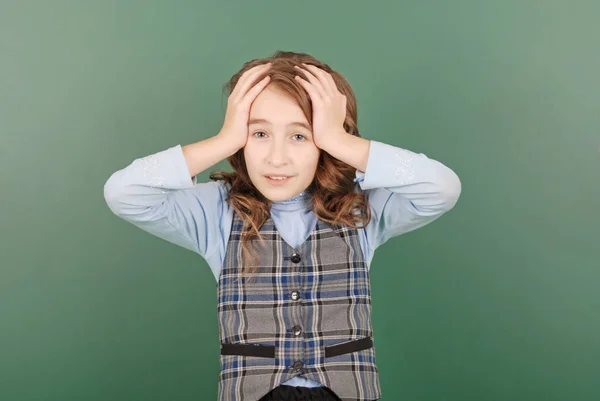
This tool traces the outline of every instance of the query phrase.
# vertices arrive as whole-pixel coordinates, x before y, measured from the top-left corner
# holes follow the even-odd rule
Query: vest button
[[[297,291],[293,291],[291,294],[291,299],[294,301],[298,301],[296,300],[300,299],[300,293]]]
[[[299,254],[295,253],[291,256],[291,261],[294,263],[299,263],[301,260],[301,258]]]
[[[293,365],[293,367],[294,371],[299,372],[301,370],[303,366],[303,362],[301,361],[296,361]]]
[[[292,328],[292,332],[294,336],[300,336],[302,334],[302,330],[300,326],[297,325]]]

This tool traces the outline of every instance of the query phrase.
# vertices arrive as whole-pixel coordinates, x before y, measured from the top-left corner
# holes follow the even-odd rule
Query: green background
[[[421,230],[395,238],[379,248],[372,265],[374,320],[384,400],[439,401],[600,400],[600,265],[598,258],[600,190],[600,30],[598,1],[517,0],[393,1],[159,1],[151,0],[45,1],[0,1],[0,265],[0,401],[216,400],[218,357],[215,281],[207,265],[198,255],[151,236],[112,215],[103,199],[103,186],[109,175],[137,158],[174,146],[212,137],[221,127],[226,101],[220,88],[245,61],[281,50],[305,51],[329,63],[348,78],[357,93],[361,135],[426,154],[452,167],[462,179],[463,193],[454,211]]]

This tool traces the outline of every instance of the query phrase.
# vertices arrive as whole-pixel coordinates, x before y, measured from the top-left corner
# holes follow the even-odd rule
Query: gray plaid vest
[[[217,285],[219,326],[221,347],[218,401],[256,401],[277,386],[298,375],[319,382],[332,390],[343,400],[375,400],[381,397],[380,386],[372,335],[369,273],[361,251],[357,230],[350,227],[332,226],[319,220],[307,240],[298,248],[293,248],[283,240],[270,217],[260,229],[266,245],[258,247],[259,264],[256,272],[241,277],[241,218],[234,212],[231,234],[228,242],[225,259]]]

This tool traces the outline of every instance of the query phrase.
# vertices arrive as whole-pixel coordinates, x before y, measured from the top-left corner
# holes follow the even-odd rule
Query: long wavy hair
[[[321,151],[315,175],[312,182],[306,191],[311,198],[312,210],[320,220],[333,225],[345,225],[356,228],[365,227],[371,219],[370,208],[364,192],[355,190],[355,168],[331,156],[326,151]],[[252,60],[244,64],[242,69],[234,75],[223,87],[225,93],[229,95],[236,85],[242,74],[247,70],[258,65],[271,62],[272,66],[266,73],[256,78],[255,84],[267,75],[271,76],[269,86],[274,87],[281,93],[293,99],[302,110],[308,122],[312,123],[312,105],[310,97],[304,88],[293,79],[298,73],[294,66],[302,67],[302,63],[313,65],[331,74],[339,91],[346,97],[347,111],[343,126],[346,132],[355,136],[360,136],[357,125],[357,105],[354,93],[349,83],[341,74],[331,69],[328,65],[305,53],[277,51],[270,57]],[[243,220],[242,233],[242,252],[243,268],[242,275],[253,272],[258,262],[255,239],[264,245],[264,240],[259,231],[270,215],[271,201],[262,195],[251,182],[246,166],[243,147],[227,159],[234,172],[216,171],[209,176],[214,181],[223,180],[229,187],[227,202],[230,206]]]

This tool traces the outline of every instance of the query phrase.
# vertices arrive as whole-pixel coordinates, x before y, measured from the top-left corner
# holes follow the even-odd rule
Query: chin
[[[295,195],[295,193],[287,191],[282,191],[278,193],[276,193],[273,191],[269,191],[267,192],[261,191],[263,195],[264,196],[268,199],[273,202],[277,202],[284,201],[288,199],[289,199]]]
[[[273,188],[257,187],[260,193],[266,198],[273,202],[278,202],[287,200],[297,195],[302,192],[302,189],[298,188],[293,189],[289,188]]]

